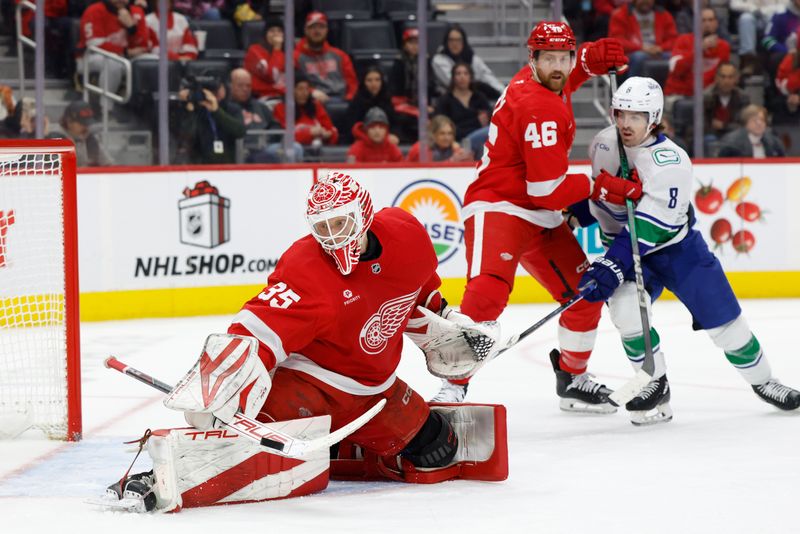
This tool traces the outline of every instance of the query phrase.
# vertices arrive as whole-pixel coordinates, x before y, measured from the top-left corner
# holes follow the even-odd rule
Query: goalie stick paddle
[[[624,405],[636,396],[653,378],[655,367],[647,306],[647,293],[644,286],[641,259],[639,251],[638,237],[635,225],[635,208],[632,200],[626,199],[627,218],[631,242],[636,287],[643,334],[645,354],[642,366],[634,377],[618,388],[610,395],[610,399],[619,406]],[[619,129],[615,125],[622,177],[630,180],[630,169]],[[609,72],[612,95],[617,91],[617,70],[613,67]]]
[[[241,413],[236,413],[233,420],[229,423],[220,422],[228,428],[246,436],[278,455],[291,458],[300,458],[312,452],[329,447],[337,443],[360,428],[382,410],[386,403],[386,399],[382,399],[360,416],[349,423],[324,436],[308,440],[287,434],[277,429],[275,423],[263,423],[248,417]],[[168,393],[172,390],[172,386],[134,368],[111,356],[105,360],[105,366],[118,371],[150,386],[164,393]]]

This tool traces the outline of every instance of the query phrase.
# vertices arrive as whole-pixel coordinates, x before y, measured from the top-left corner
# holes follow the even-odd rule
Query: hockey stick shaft
[[[643,332],[644,347],[645,353],[642,367],[632,379],[616,390],[610,397],[618,405],[625,404],[638,394],[641,390],[653,377],[655,366],[650,329],[650,323],[648,313],[648,295],[644,286],[642,265],[635,222],[635,208],[632,200],[626,199],[627,218],[631,243],[634,271],[635,283],[637,291],[638,303]],[[630,179],[630,169],[619,128],[615,127],[622,175],[623,179]],[[612,68],[609,72],[612,94],[616,92],[617,86],[617,76],[616,69]]]
[[[584,298],[584,294],[595,286],[595,282],[593,281],[584,287],[580,288],[580,292],[572,297],[557,308],[550,312],[544,317],[532,325],[522,332],[513,336],[507,340],[503,347],[493,355],[491,359],[495,359],[501,354],[514,346],[537,330],[552,319],[565,311]]]
[[[337,443],[360,428],[375,416],[386,405],[386,398],[381,400],[353,421],[324,436],[308,440],[289,435],[275,428],[275,423],[264,423],[248,417],[241,413],[234,414],[233,419],[230,423],[220,422],[225,426],[252,439],[276,454],[291,458],[301,458],[307,454],[323,448],[327,448]],[[105,366],[120,372],[164,393],[169,393],[173,388],[167,384],[130,366],[111,356],[105,360]]]

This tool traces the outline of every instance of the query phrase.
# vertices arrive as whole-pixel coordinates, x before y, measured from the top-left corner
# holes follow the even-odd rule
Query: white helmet
[[[621,110],[641,112],[649,113],[649,125],[658,125],[661,121],[664,104],[663,91],[658,82],[651,78],[641,77],[630,77],[622,84],[613,95],[611,104],[612,114],[614,110]]]

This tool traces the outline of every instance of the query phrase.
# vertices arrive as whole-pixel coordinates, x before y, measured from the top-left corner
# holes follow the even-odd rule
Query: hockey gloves
[[[614,38],[604,38],[584,45],[580,50],[580,62],[582,67],[587,74],[594,76],[607,74],[611,68],[616,68],[619,73],[626,70],[629,61],[619,40]]]
[[[603,202],[614,204],[624,204],[627,199],[635,201],[639,199],[642,195],[642,184],[635,169],[632,169],[630,180],[614,176],[602,169],[600,173],[594,180],[590,199],[594,201]]]
[[[624,278],[622,266],[613,258],[601,256],[594,261],[580,280],[578,287],[585,287],[594,281],[594,286],[583,294],[586,301],[591,302],[605,301],[612,296],[617,287],[623,282]]]

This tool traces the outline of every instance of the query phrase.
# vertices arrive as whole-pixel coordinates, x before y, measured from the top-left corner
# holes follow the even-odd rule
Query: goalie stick
[[[635,397],[653,378],[655,367],[647,306],[647,293],[644,286],[641,259],[635,222],[635,208],[632,200],[626,199],[627,218],[631,243],[636,287],[640,314],[643,332],[645,355],[642,366],[634,376],[610,395],[610,399],[620,407]],[[622,177],[630,180],[630,169],[619,129],[615,125]],[[613,67],[609,72],[612,95],[617,91],[617,71]]]
[[[274,424],[260,422],[241,413],[236,413],[231,423],[220,422],[226,427],[254,440],[278,455],[290,458],[301,458],[307,454],[324,448],[328,448],[337,443],[360,428],[382,410],[386,403],[386,398],[381,400],[357,418],[333,432],[324,436],[308,440],[293,436],[276,429]],[[105,366],[120,372],[152,387],[164,393],[170,393],[173,387],[130,366],[111,356],[105,360]]]
[[[592,281],[580,288],[578,293],[565,302],[557,308],[550,312],[544,317],[523,331],[510,337],[495,353],[485,360],[484,364],[496,358],[519,343],[519,342],[530,335],[552,319],[560,314],[584,298],[584,294],[595,287],[596,283]]]

